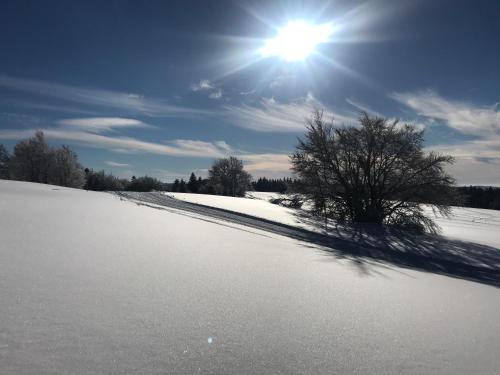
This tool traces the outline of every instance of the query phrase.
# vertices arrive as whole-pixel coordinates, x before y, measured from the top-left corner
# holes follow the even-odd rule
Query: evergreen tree
[[[192,172],[189,179],[187,186],[187,187],[191,193],[198,193],[198,187],[199,189],[198,181],[194,173],[195,172]]]
[[[175,179],[175,180],[172,186],[172,192],[178,192],[179,190],[180,183],[179,179]]]
[[[187,187],[186,182],[182,179],[181,178],[179,185],[179,189],[178,191],[183,193],[187,192]]]
[[[292,182],[291,178],[285,179],[287,178],[279,179],[269,179],[265,177],[252,182],[252,186],[255,191],[284,193],[288,191],[289,186]]]
[[[149,176],[144,176],[133,179],[127,188],[131,191],[144,192],[156,191],[160,191],[164,190],[164,184],[157,179]]]

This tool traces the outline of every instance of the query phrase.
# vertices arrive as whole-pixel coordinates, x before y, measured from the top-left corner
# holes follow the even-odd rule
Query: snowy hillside
[[[270,198],[280,197],[278,193],[254,192],[249,192],[246,198],[239,198],[210,195],[183,193],[166,193],[167,195],[184,201],[230,210],[310,230],[323,231],[322,225],[312,221],[308,215],[304,215],[304,211],[287,208],[269,202]],[[428,209],[428,215],[434,218],[441,228],[444,236],[465,241],[470,241],[500,248],[500,211],[458,207],[454,207],[451,217],[434,216],[432,210]]]
[[[160,209],[138,204],[108,193],[89,192],[46,185],[0,180],[0,374],[68,373],[85,374],[101,373],[272,374],[306,373],[439,374],[494,374],[500,367],[500,292],[491,278],[479,283],[387,263],[375,262],[351,254],[342,256],[342,245],[335,251],[327,251],[318,245],[173,208]],[[269,207],[268,215],[279,216],[283,209],[257,200],[244,200],[246,207]],[[499,223],[493,218],[469,224],[468,219],[459,223],[468,230]],[[477,245],[476,250],[497,251],[490,247]]]

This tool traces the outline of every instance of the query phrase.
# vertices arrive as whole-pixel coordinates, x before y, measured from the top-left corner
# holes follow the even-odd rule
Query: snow
[[[339,257],[313,245],[270,233],[170,209],[166,210],[142,206],[107,193],[90,192],[44,185],[0,180],[0,372],[7,374],[69,373],[80,374],[107,373],[187,373],[222,374],[236,373],[271,374],[287,373],[458,374],[494,374],[500,367],[500,294],[497,287],[431,273]]]
[[[314,231],[323,231],[322,225],[311,219],[304,210],[292,209],[270,203],[270,199],[285,196],[277,193],[255,192],[248,192],[246,198],[239,198],[220,196],[185,193],[166,193],[167,195],[183,201],[229,210],[297,227]],[[500,211],[459,207],[453,207],[451,217],[444,217],[440,215],[435,216],[430,208],[426,208],[428,215],[434,218],[441,229],[441,234],[447,238],[474,242],[495,247],[500,247]]]
[[[296,216],[297,211],[293,209],[270,203],[269,199],[280,196],[279,194],[267,193],[260,193],[252,192],[249,198],[233,197],[186,193],[174,193],[170,192],[165,195],[187,202],[199,204],[224,209],[257,217],[289,225],[310,229],[315,229]]]
[[[435,220],[442,229],[442,234],[448,237],[468,241],[479,243],[496,247],[500,247],[500,211],[496,210],[479,209],[462,207],[454,207],[452,210],[452,215],[450,218],[439,216]]]

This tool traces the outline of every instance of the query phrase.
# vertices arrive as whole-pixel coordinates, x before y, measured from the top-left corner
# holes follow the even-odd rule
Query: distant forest
[[[463,198],[463,206],[467,207],[500,210],[500,187],[492,187],[470,186],[467,187],[458,187],[458,189]]]
[[[252,182],[252,186],[253,190],[261,192],[270,192],[285,193],[290,191],[289,187],[292,185],[293,181],[291,178],[275,179],[270,179],[263,177],[265,178],[259,178],[255,181]]]

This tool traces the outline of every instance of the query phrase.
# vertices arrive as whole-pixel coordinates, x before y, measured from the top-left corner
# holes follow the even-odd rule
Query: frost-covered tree
[[[0,143],[0,179],[8,179],[9,177],[9,168],[10,156],[7,150],[2,143],[1,145]]]
[[[423,152],[423,132],[410,125],[401,125],[396,121],[390,121],[377,117],[370,117],[365,113],[361,115],[358,126],[335,128],[331,122],[325,122],[322,112],[316,112],[308,123],[305,138],[300,140],[296,151],[291,157],[293,168],[299,178],[298,185],[301,191],[312,199],[318,212],[340,221],[383,223],[420,231],[427,230],[434,232],[437,228],[432,219],[423,213],[422,203],[430,204],[433,208],[444,214],[448,214],[450,209],[449,205],[455,201],[456,195],[453,178],[445,172],[445,166],[453,162],[452,156]]]
[[[85,175],[82,167],[79,163],[76,153],[72,151],[69,147],[63,146],[62,148],[49,151],[51,159],[48,174],[48,183],[61,186],[79,188],[83,187],[85,180]]]
[[[32,138],[20,142],[15,146],[13,156],[10,162],[9,167],[11,178],[16,180],[20,180],[33,182],[48,183],[49,169],[52,156],[49,147],[46,142],[43,132],[39,131]]]
[[[76,154],[69,147],[65,146],[61,148],[55,149],[50,148],[45,139],[43,132],[39,131],[32,138],[20,142],[15,146],[13,156],[10,161],[9,168],[11,178],[18,180],[52,184],[62,186],[81,188],[85,181],[83,169],[79,162]]]
[[[214,162],[209,171],[209,183],[217,194],[232,196],[244,196],[251,183],[251,175],[243,169],[243,162],[232,156],[232,157],[220,159]]]

